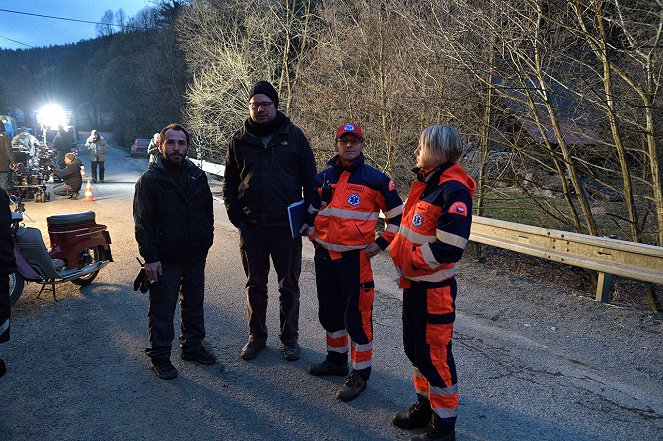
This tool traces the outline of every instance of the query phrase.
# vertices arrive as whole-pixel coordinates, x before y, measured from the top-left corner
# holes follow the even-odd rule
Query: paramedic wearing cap
[[[298,328],[300,301],[299,278],[301,271],[302,247],[301,236],[291,237],[287,206],[304,198],[306,207],[310,205],[314,190],[313,183],[316,171],[315,161],[308,141],[301,130],[292,123],[289,118],[278,110],[279,101],[277,92],[268,81],[259,81],[252,87],[248,99],[249,117],[231,139],[226,157],[224,183],[224,200],[230,222],[239,229],[241,258],[247,279],[246,286],[249,334],[248,341],[239,354],[243,360],[253,359],[265,348],[268,332],[266,325],[266,312],[268,301],[267,284],[271,257],[278,279],[279,293],[280,333],[283,355],[289,362],[299,359]]]
[[[370,259],[389,246],[399,228],[403,205],[392,180],[382,172],[366,164],[363,154],[364,140],[360,127],[349,122],[338,127],[335,140],[337,153],[328,163],[330,167],[317,174],[315,181],[316,192],[309,211],[316,216],[308,238],[314,240],[317,295],[319,302],[319,319],[326,332],[327,355],[323,362],[309,366],[308,373],[316,376],[335,375],[342,376],[347,374],[345,382],[336,393],[337,400],[348,401],[355,399],[365,388],[371,372],[373,331],[372,314],[374,295],[374,284]],[[385,215],[385,230],[377,239],[374,232],[381,210]],[[348,344],[350,348],[352,370],[348,375]]]

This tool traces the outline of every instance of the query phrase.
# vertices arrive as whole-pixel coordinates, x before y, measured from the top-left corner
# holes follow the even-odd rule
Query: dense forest
[[[320,164],[332,155],[334,127],[349,119],[361,125],[367,138],[365,153],[370,163],[392,175],[404,193],[410,179],[413,154],[421,129],[432,124],[453,124],[460,128],[468,147],[464,164],[480,183],[475,205],[478,214],[636,241],[663,245],[662,108],[660,89],[663,60],[663,3],[659,0],[427,0],[195,0],[163,2],[126,21],[133,27],[118,27],[117,14],[109,13],[99,38],[68,46],[0,52],[4,75],[0,88],[0,110],[33,106],[53,98],[75,109],[95,126],[114,130],[117,140],[148,135],[171,120],[180,119],[193,131],[198,156],[221,162],[228,139],[247,116],[248,90],[257,79],[269,79],[281,93],[281,110],[290,116],[308,135]]]

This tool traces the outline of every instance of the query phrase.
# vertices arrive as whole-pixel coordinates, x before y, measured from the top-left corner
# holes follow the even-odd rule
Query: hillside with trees
[[[183,95],[189,78],[181,51],[177,47],[174,29],[175,18],[181,6],[179,1],[141,10],[135,17],[126,18],[122,10],[106,12],[97,26],[98,38],[73,44],[22,50],[0,50],[0,62],[3,67],[3,79],[0,91],[0,109],[8,113],[19,107],[26,116],[48,103],[56,103],[73,112],[75,126],[81,130],[97,129],[114,132],[115,140],[122,145],[129,145],[135,137],[151,137],[154,132],[169,122],[180,119],[184,101]]]

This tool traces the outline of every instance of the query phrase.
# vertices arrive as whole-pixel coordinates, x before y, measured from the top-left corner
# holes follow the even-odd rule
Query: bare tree
[[[104,14],[100,19],[96,27],[97,36],[102,37],[109,36],[114,33],[114,14],[112,10],[107,10]]]
[[[277,1],[255,0],[244,2],[232,0],[199,0],[192,3],[181,16],[178,25],[178,32],[193,78],[187,93],[186,117],[203,149],[203,153],[209,157],[221,158],[229,137],[247,116],[248,91],[254,82],[261,79],[267,79],[277,86],[285,113],[293,113],[291,94],[298,79],[299,63],[309,41],[309,24],[312,1],[292,0]]]

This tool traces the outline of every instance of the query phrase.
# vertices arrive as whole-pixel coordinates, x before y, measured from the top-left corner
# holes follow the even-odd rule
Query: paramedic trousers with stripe
[[[458,394],[456,369],[452,351],[452,334],[455,317],[455,302],[457,287],[455,277],[441,282],[436,283],[422,282],[412,282],[410,287],[403,290],[403,339],[405,353],[414,366],[414,385],[417,394],[430,400],[431,407],[441,420],[442,425],[454,426],[458,410]]]
[[[365,255],[363,250],[355,250],[333,255],[338,258],[333,259],[329,252],[321,246],[317,246],[315,256],[316,284],[319,303],[319,321],[327,333],[327,341],[328,359],[336,364],[347,363],[348,335],[350,340],[351,358],[353,370],[365,378],[369,378],[371,373],[373,330],[372,315],[374,296],[373,276],[370,261]]]

